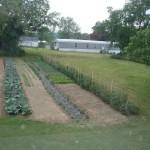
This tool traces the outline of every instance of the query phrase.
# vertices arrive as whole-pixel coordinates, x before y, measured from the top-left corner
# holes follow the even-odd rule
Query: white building
[[[20,46],[29,47],[38,47],[38,42],[39,44],[38,37],[30,37],[22,36],[24,37],[20,37]]]
[[[54,43],[54,48],[61,51],[69,51],[84,52],[91,52],[95,53],[108,52],[109,48],[109,42],[105,41],[101,41],[85,40],[69,39],[56,39]]]

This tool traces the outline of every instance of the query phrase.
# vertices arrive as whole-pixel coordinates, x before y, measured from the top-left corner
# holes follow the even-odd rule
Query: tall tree
[[[63,17],[60,19],[59,30],[59,37],[65,39],[74,39],[72,38],[79,39],[81,37],[80,32],[80,28],[77,24],[73,19],[74,18],[68,17]]]
[[[128,46],[124,49],[127,51],[127,54],[129,58],[130,59],[134,61],[145,63],[145,64],[150,65],[150,28],[145,28],[147,29],[139,30],[132,38],[131,36],[131,41]]]
[[[123,9],[119,10],[113,10],[112,7],[108,7],[109,16],[110,17],[102,22],[96,22],[95,26],[93,28],[93,33],[97,35],[98,35],[99,39],[101,39],[101,37],[105,37],[107,41],[108,40],[110,40],[112,42],[117,42],[119,47],[120,47],[123,51],[124,47],[128,46],[128,45],[130,41],[130,37],[131,37],[136,34],[137,31],[141,29],[149,28],[150,26],[150,1],[148,0],[129,0],[129,2],[125,4]]]
[[[133,27],[133,26],[137,28],[138,29],[140,29],[150,27],[150,13],[146,13],[150,10],[150,1],[148,0],[129,0],[129,2],[125,4],[124,8],[123,10],[125,15],[125,19],[126,25],[131,26],[129,27]]]
[[[49,13],[49,5],[48,0],[0,0],[0,50],[3,50],[4,54],[15,55],[19,53],[18,48],[18,44],[20,36],[24,34],[26,32],[33,32],[37,31],[42,28],[42,27],[47,25],[48,26],[53,25],[52,23],[56,24],[52,18],[57,16],[57,13],[52,13],[54,14]]]

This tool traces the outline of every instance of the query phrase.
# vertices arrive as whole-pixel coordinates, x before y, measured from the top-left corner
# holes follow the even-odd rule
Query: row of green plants
[[[124,93],[119,92],[114,90],[111,89],[113,88],[108,88],[104,85],[101,85],[95,82],[94,82],[92,78],[84,75],[73,68],[66,66],[61,65],[60,63],[55,61],[49,56],[44,55],[40,58],[48,64],[52,66],[69,77],[76,83],[80,85],[83,88],[91,92],[97,96],[105,102],[105,103],[110,104],[110,106],[116,110],[121,112],[124,115],[138,115],[140,112],[139,108],[132,103],[128,101],[128,95]]]
[[[30,58],[29,61],[31,61],[41,68],[45,74],[47,78],[47,79],[51,80],[55,83],[58,84],[62,84],[73,83],[73,81],[69,78],[63,74],[61,73],[51,66],[50,66],[43,61],[39,58]]]
[[[86,117],[83,111],[81,110],[74,104],[69,101],[69,98],[64,95],[59,90],[55,85],[52,80],[47,79],[44,72],[43,71],[40,67],[33,62],[28,59],[24,61],[29,65],[29,66],[41,80],[44,86],[50,95],[53,96],[54,100],[65,110],[72,119],[84,119]]]
[[[23,91],[22,84],[19,77],[17,73],[16,66],[15,62],[12,59],[8,58],[4,60],[5,68],[5,76],[6,74],[5,81],[5,94],[6,104],[6,108],[5,108],[8,114],[19,114],[26,115],[31,114],[31,110],[27,102],[27,99]]]

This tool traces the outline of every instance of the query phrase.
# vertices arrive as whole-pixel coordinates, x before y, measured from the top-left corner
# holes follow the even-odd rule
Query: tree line
[[[20,55],[21,51],[19,46],[19,42],[20,36],[26,35],[31,36],[39,36],[40,41],[41,40],[45,40],[49,42],[51,42],[54,38],[54,34],[53,34],[57,29],[59,32],[59,36],[65,38],[82,38],[82,35],[80,31],[80,28],[76,23],[71,17],[61,17],[59,12],[50,12],[50,6],[48,0],[0,0],[0,54],[3,55]],[[88,35],[84,34],[83,35],[84,38]]]
[[[105,20],[96,22],[96,24],[92,27],[93,31],[93,36],[95,40],[105,40],[113,42],[116,42],[118,47],[122,50],[122,52],[126,57],[126,58],[134,61],[143,63],[150,64],[150,1],[148,0],[130,0],[124,5],[123,9],[113,10],[113,8],[112,7],[108,7],[109,17]]]

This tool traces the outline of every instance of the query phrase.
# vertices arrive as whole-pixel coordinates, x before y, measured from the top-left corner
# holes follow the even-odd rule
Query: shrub
[[[138,107],[131,103],[124,103],[122,104],[121,104],[120,108],[120,112],[123,114],[128,116],[129,115],[139,115],[140,111]]]
[[[150,28],[146,28],[146,29],[138,31],[136,35],[132,37],[131,36],[131,41],[128,46],[124,49],[128,52],[127,53],[129,60],[135,61],[136,62],[143,63],[147,65],[150,65]]]

